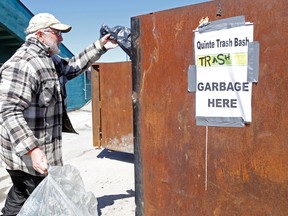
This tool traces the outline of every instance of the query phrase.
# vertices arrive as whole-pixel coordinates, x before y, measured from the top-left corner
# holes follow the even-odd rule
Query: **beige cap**
[[[52,15],[48,13],[40,13],[32,17],[26,30],[27,35],[28,34],[33,33],[41,29],[44,29],[49,27],[60,31],[65,33],[70,31],[72,27],[68,25],[62,23],[58,20]]]

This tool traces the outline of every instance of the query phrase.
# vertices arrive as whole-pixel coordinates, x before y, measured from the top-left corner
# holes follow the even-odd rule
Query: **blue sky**
[[[72,30],[68,34],[63,34],[64,44],[72,53],[76,54],[83,50],[87,46],[99,38],[99,31],[103,23],[111,27],[113,27],[118,25],[125,26],[130,28],[130,19],[133,17],[163,10],[190,5],[209,1],[207,0],[141,0],[143,1],[135,0],[125,0],[121,1],[111,0],[105,1],[89,0],[49,0],[45,1],[43,0],[21,0],[22,3],[34,14],[45,12],[51,13],[62,22],[67,24],[72,25]],[[111,62],[126,61],[128,56],[118,47],[102,56],[99,62]]]

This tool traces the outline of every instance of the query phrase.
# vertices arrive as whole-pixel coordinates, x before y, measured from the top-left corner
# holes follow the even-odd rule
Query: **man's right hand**
[[[113,49],[117,47],[118,47],[118,45],[116,41],[109,39],[110,35],[111,34],[107,34],[105,35],[100,39],[106,50]]]
[[[37,147],[36,147],[28,153],[31,157],[32,163],[33,168],[38,172],[41,174],[47,174],[48,172],[48,162],[46,156],[42,150]]]

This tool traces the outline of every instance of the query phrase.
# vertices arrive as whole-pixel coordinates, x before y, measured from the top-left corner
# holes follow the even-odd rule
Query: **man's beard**
[[[45,43],[50,49],[50,54],[52,55],[61,53],[60,52],[59,46],[61,45],[58,46],[57,42],[56,42],[49,37],[46,37],[46,39]]]

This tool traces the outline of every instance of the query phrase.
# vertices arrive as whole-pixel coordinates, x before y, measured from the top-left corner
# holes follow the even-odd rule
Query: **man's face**
[[[53,29],[49,28],[45,30],[43,30],[43,43],[47,45],[50,49],[50,55],[59,54],[60,52],[60,45],[63,40],[62,36],[61,31],[60,31]]]

